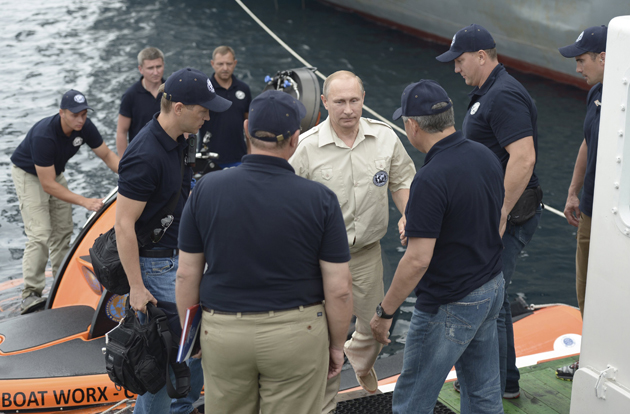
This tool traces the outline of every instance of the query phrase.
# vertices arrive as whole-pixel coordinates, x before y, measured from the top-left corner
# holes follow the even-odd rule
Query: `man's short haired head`
[[[161,59],[164,63],[164,56],[163,52],[159,49],[154,47],[147,47],[139,52],[137,59],[138,59],[138,65],[143,66],[145,60],[152,60]]]
[[[464,53],[469,52],[475,52],[481,50],[485,50],[489,57],[494,60],[496,59],[496,44],[490,33],[483,27],[477,24],[471,24],[458,31],[454,36],[449,50],[446,52],[436,57],[437,60],[444,63],[453,61]]]
[[[224,55],[229,53],[232,54],[232,58],[236,58],[235,51],[229,46],[222,45],[215,48],[212,54],[212,59],[215,60],[217,55]]]
[[[340,70],[328,76],[324,82],[323,89],[323,93],[324,97],[328,98],[328,93],[330,89],[330,84],[336,79],[346,77],[356,79],[361,89],[361,95],[365,92],[363,84],[361,78],[352,72],[344,70]]]
[[[80,92],[72,89],[64,93],[62,97],[60,105],[60,109],[66,109],[70,111],[75,114],[87,109],[93,109],[88,106],[86,97]]]
[[[603,25],[601,26],[594,26],[587,29],[581,33],[573,44],[559,48],[559,52],[566,58],[573,58],[586,53],[590,53],[592,57],[606,50],[607,32],[607,27]]]
[[[162,111],[168,114],[171,103],[179,102],[185,105],[199,105],[213,112],[225,112],[232,104],[232,102],[221,97],[216,94],[213,86],[208,77],[201,71],[191,68],[185,68],[175,72],[168,78],[163,86],[162,105]]]
[[[295,132],[299,130],[301,121],[306,116],[306,109],[300,101],[287,93],[281,91],[271,90],[263,93],[253,99],[249,107],[248,126],[248,132],[250,136],[256,140],[277,143],[288,140]]]
[[[401,107],[396,110],[393,115],[393,119],[396,120],[402,116],[405,123],[408,118],[414,119],[418,124],[422,130],[428,133],[436,133],[441,132],[445,129],[454,125],[454,112],[452,108],[453,104],[445,90],[436,82],[432,80],[421,80],[406,87],[401,96]]]

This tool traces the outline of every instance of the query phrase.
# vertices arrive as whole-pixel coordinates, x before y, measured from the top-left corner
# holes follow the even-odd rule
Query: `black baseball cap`
[[[408,85],[403,92],[401,98],[401,107],[396,110],[393,115],[393,120],[397,120],[402,116],[419,116],[436,115],[446,111],[452,107],[452,102],[445,91],[436,81],[423,79],[418,82]],[[447,105],[440,105],[445,103]]]
[[[607,27],[603,25],[601,26],[594,26],[585,30],[579,35],[574,44],[559,48],[559,52],[566,58],[572,58],[589,52],[598,53],[604,52],[606,48],[607,32]]]
[[[490,33],[483,27],[477,24],[471,24],[458,31],[454,36],[449,50],[435,58],[441,62],[450,62],[457,58],[465,52],[475,52],[481,50],[492,49],[496,47],[496,44]]]
[[[264,141],[273,142],[279,142],[290,138],[300,127],[301,120],[306,116],[306,109],[302,102],[285,92],[274,90],[270,90],[262,93],[254,99],[252,101],[249,108],[248,125],[248,131],[251,136]],[[259,137],[254,134],[258,131],[263,131],[271,133],[275,135],[274,137]]]
[[[88,109],[92,110],[92,108],[88,106],[87,100],[84,95],[80,92],[72,89],[68,91],[63,95],[60,106],[60,109],[65,109],[69,110],[74,113],[78,113],[84,110]]]
[[[180,102],[185,105],[199,105],[213,112],[225,112],[233,103],[217,95],[209,78],[201,71],[191,68],[185,68],[177,71],[170,75],[165,84],[163,96],[168,100],[174,102]]]

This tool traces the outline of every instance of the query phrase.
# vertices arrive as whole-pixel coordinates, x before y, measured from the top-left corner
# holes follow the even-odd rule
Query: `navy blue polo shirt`
[[[504,148],[508,145],[525,137],[532,136],[537,160],[538,158],[537,109],[532,99],[523,86],[506,71],[502,64],[498,64],[481,87],[476,87],[469,95],[471,99],[463,124],[462,131],[466,138],[481,143],[493,151],[500,160],[504,173],[508,162],[509,154]],[[534,188],[538,186],[539,182],[534,169],[534,171],[526,188]]]
[[[587,162],[585,174],[582,194],[579,207],[581,212],[592,218],[593,201],[595,178],[598,141],[600,118],[602,95],[602,84],[598,83],[591,88],[587,97],[587,111],[584,123],[584,135],[587,146]]]
[[[261,155],[246,155],[240,166],[205,175],[197,184],[184,210],[179,235],[179,249],[191,253],[204,253],[207,264],[200,286],[200,298],[203,306],[220,311],[236,312],[282,310],[322,301],[324,296],[319,260],[336,263],[348,262],[350,257],[345,226],[336,195],[325,186],[295,175],[294,170],[285,159]]]
[[[56,175],[62,174],[68,161],[76,154],[83,143],[87,143],[90,148],[95,149],[103,144],[102,136],[89,118],[87,118],[81,130],[71,132],[70,136],[66,136],[62,129],[60,114],[42,119],[31,128],[24,139],[16,149],[11,157],[12,163],[26,172],[36,175],[35,165],[42,167],[54,166]]]
[[[410,188],[410,195],[406,210],[406,237],[437,238],[432,259],[425,274],[415,289],[417,299],[415,307],[421,311],[435,314],[440,306],[461,299],[496,276],[502,269],[502,241],[498,231],[504,195],[503,172],[497,158],[484,146],[464,138],[462,133],[458,131],[436,143],[427,154],[423,167],[418,170]]]
[[[135,226],[136,233],[145,225],[163,208],[167,206],[171,198],[177,191],[181,191],[176,208],[173,213],[174,221],[159,242],[148,247],[176,248],[179,224],[183,207],[188,197],[192,175],[192,171],[189,167],[185,167],[183,180],[181,173],[181,154],[186,145],[186,141],[183,136],[178,137],[177,143],[168,135],[157,121],[158,112],[147,125],[130,144],[119,163],[118,193],[130,199],[147,203]]]
[[[246,154],[247,150],[243,132],[243,124],[252,99],[249,86],[232,75],[232,85],[227,89],[221,87],[216,80],[214,73],[210,79],[218,96],[220,96],[232,102],[231,106],[227,111],[219,113],[210,111],[210,120],[205,122],[199,132],[199,148],[201,148],[201,143],[205,136],[210,133],[208,147],[211,152],[215,152],[219,154],[219,165],[240,162],[242,157]]]
[[[156,98],[147,90],[143,87],[142,83],[143,75],[139,80],[126,90],[122,97],[119,114],[126,117],[131,118],[131,124],[128,133],[130,143],[138,133],[152,118],[154,114],[160,111],[162,93],[158,93]],[[164,83],[164,78],[161,82]]]

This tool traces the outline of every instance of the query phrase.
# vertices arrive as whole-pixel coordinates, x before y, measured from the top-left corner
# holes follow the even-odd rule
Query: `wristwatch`
[[[385,319],[389,319],[393,318],[394,314],[387,314],[383,309],[380,303],[379,303],[376,308],[376,315],[380,318]]]

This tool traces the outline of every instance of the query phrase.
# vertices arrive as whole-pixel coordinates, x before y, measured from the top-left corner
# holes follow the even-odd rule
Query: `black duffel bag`
[[[109,231],[100,235],[89,250],[89,253],[96,278],[107,290],[115,294],[124,295],[130,292],[130,286],[119,256],[116,241],[116,234],[113,226]]]
[[[106,334],[106,343],[103,351],[105,355],[106,369],[110,379],[116,384],[128,390],[133,393],[141,395],[147,392],[155,394],[166,384],[169,397],[174,398],[184,398],[190,390],[190,371],[186,363],[175,363],[177,352],[177,343],[169,328],[168,319],[164,311],[156,307],[151,303],[147,303],[147,323],[143,325],[138,319],[135,312],[131,310],[127,299],[125,316],[121,321],[118,326]],[[173,368],[176,380],[176,386],[172,385],[169,373],[169,365]]]

